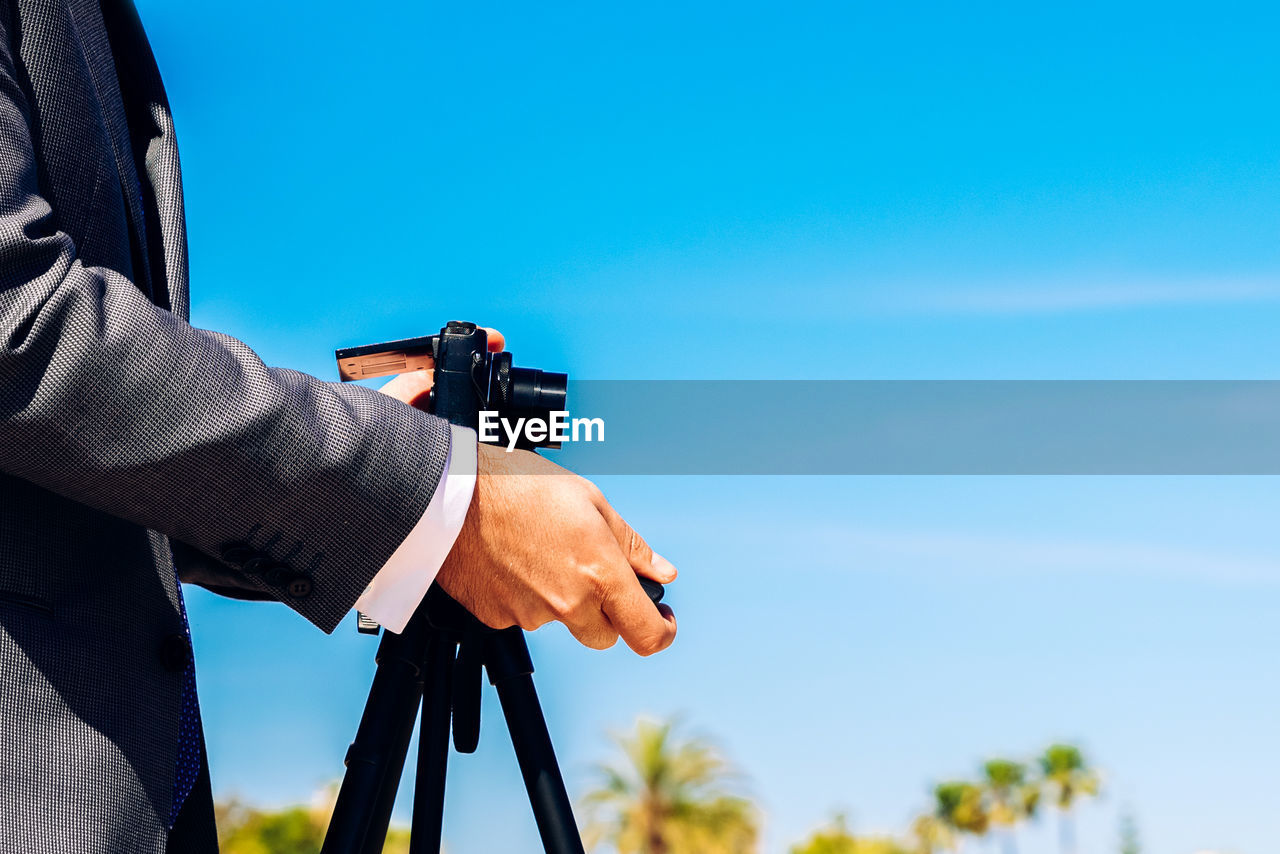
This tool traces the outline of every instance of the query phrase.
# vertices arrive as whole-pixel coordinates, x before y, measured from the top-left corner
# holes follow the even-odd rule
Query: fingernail
[[[661,556],[655,553],[653,557],[653,570],[656,575],[668,582],[675,579],[677,571],[673,564]]]

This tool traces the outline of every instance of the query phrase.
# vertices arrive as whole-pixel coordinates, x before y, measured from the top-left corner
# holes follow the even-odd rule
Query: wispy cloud
[[[1023,537],[1012,534],[969,534],[931,530],[859,530],[833,526],[808,533],[817,553],[846,555],[852,565],[889,561],[900,566],[972,572],[976,567],[987,573],[1118,573],[1149,576],[1194,578],[1228,583],[1271,586],[1280,582],[1280,555],[1258,555],[1146,542],[1100,541]]]
[[[738,519],[731,545],[724,545],[729,559],[746,565],[808,567],[819,572],[880,570],[942,575],[955,574],[988,579],[1036,575],[1114,575],[1160,579],[1186,579],[1231,586],[1274,588],[1280,585],[1280,552],[1246,547],[1220,547],[1215,544],[1144,539],[1122,539],[1024,534],[1010,530],[964,531],[942,527],[876,527],[851,525],[831,520],[768,521],[749,517]],[[659,526],[670,537],[681,531],[694,538],[709,530],[723,530],[721,519],[703,516],[695,520],[666,520]]]
[[[1224,305],[1280,302],[1280,279],[1234,279],[1225,278],[1176,281],[1117,280],[1113,281],[1061,282],[1030,281],[992,286],[959,284],[953,287],[903,289],[886,298],[884,307],[892,311],[914,314],[1031,315],[1095,312],[1196,305]]]

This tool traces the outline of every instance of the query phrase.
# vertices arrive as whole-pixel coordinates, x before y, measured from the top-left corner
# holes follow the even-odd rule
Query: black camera
[[[510,352],[489,353],[486,330],[468,322],[451,321],[437,335],[345,349],[336,352],[340,375],[344,381],[363,379],[434,367],[434,381],[429,410],[454,424],[480,430],[481,411],[492,413],[495,420],[539,419],[549,424],[552,413],[566,410],[567,374],[514,366]],[[516,448],[560,447],[550,434],[545,440],[535,441],[522,431],[516,441]]]

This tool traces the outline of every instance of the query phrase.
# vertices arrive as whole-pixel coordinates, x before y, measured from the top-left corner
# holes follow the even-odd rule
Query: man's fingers
[[[602,608],[609,621],[629,647],[639,655],[648,656],[666,649],[673,642],[676,632],[676,623],[670,608],[660,605],[656,607],[645,593],[639,582],[629,571],[607,592]]]
[[[564,621],[571,634],[582,644],[592,649],[601,650],[609,649],[616,644],[619,634],[607,617],[595,604],[585,605],[584,613],[572,617]]]
[[[636,573],[663,584],[669,583],[675,580],[677,572],[674,566],[664,558],[656,554],[637,532],[601,497],[597,506],[631,566]]]
[[[396,375],[388,382],[379,388],[381,392],[417,408],[425,408],[428,404],[430,391],[433,385],[434,371],[430,369],[422,369]]]
[[[664,603],[658,603],[657,608],[663,618],[671,624],[674,633],[677,627],[676,624],[676,620],[673,609],[668,605]]]
[[[660,555],[652,552],[652,574],[648,575],[647,577],[664,584],[674,581],[677,576],[677,570],[669,561]]]
[[[383,393],[393,397],[409,405],[424,409],[429,405],[429,393],[433,385],[434,373],[433,369],[422,369],[396,375],[379,389]],[[490,352],[501,352],[505,347],[505,337],[496,329],[485,327],[487,334],[487,347]]]

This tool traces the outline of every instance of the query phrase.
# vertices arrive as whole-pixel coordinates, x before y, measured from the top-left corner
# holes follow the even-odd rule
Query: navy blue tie
[[[179,736],[175,770],[172,804],[168,824],[172,828],[201,771],[201,757],[202,729],[197,696],[193,656],[189,656],[183,676],[182,696],[180,705]],[[180,578],[177,582],[178,600],[187,641],[190,646],[190,632]],[[177,569],[175,563],[174,572],[177,580]]]

